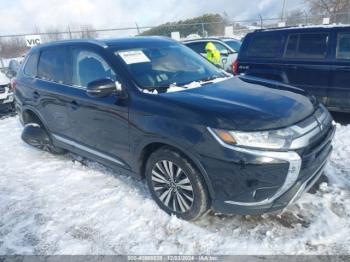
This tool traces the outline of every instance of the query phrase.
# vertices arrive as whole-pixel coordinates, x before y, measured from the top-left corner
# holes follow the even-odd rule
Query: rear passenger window
[[[43,50],[40,56],[38,70],[38,76],[42,79],[59,83],[66,83],[66,76],[65,72],[68,67],[69,61],[66,50],[63,48],[53,48],[51,49]]]
[[[350,59],[350,32],[348,33],[349,32],[345,33],[338,33],[337,42],[336,58],[339,59]]]
[[[281,35],[275,34],[260,34],[262,35],[258,35],[254,36],[249,46],[247,51],[247,55],[248,57],[269,58],[273,58],[278,57],[282,42],[283,39]]]
[[[301,34],[299,38],[299,43],[297,55],[298,58],[321,59],[326,57],[327,48],[328,44],[328,35],[327,33],[323,33],[321,34]]]
[[[329,39],[328,33],[306,33],[304,34],[292,34],[288,37],[288,41],[286,47],[284,57],[288,58],[307,59],[324,59],[327,54],[327,50]]]
[[[32,53],[29,57],[25,65],[24,70],[25,75],[32,77],[34,77],[33,78],[37,76],[37,71],[38,57],[38,53]]]

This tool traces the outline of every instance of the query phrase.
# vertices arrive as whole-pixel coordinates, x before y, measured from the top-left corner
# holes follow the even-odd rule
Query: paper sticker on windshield
[[[120,57],[123,59],[126,64],[132,64],[139,63],[150,62],[149,58],[140,50],[134,50],[132,51],[127,51],[119,52]]]

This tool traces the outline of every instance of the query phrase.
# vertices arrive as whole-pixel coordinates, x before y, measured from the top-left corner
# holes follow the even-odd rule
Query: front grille
[[[6,86],[0,86],[0,94],[2,94],[6,92]]]

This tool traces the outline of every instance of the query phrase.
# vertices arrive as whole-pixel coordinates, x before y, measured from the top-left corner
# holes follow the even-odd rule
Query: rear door
[[[232,72],[232,64],[237,58],[237,53],[233,53],[233,51],[228,47],[224,45],[224,44],[217,41],[212,41],[212,42],[220,52],[220,65],[225,71]]]
[[[334,32],[334,61],[332,64],[332,80],[331,87],[329,90],[329,99],[328,106],[337,110],[346,111],[350,111],[350,28],[339,29]]]
[[[38,68],[37,79],[34,90],[32,92],[33,101],[40,101],[40,111],[43,115],[45,124],[52,134],[58,134],[69,135],[71,132],[71,128],[69,116],[69,112],[67,112],[66,107],[67,103],[69,103],[69,87],[67,86],[68,80],[68,74],[69,58],[67,48],[63,46],[53,46],[42,50],[40,54]]]
[[[294,33],[292,32],[289,34],[284,53],[283,66],[286,77],[286,82],[290,84],[306,90],[317,97],[323,103],[327,104],[327,99],[331,82],[331,68],[329,59],[330,57],[330,32],[326,31],[320,32]]]

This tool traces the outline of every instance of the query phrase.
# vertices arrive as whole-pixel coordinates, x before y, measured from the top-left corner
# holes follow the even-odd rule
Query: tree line
[[[96,29],[92,25],[86,24],[87,25],[73,26],[68,26],[67,28],[55,27],[49,27],[42,31],[39,27],[35,27],[33,34],[36,35],[40,35],[42,42],[46,42],[57,41],[67,39],[84,39],[97,38],[98,36]],[[29,49],[26,45],[25,41],[25,37],[21,36],[15,37],[0,37],[0,58],[10,58],[23,56]]]
[[[350,23],[350,0],[305,0],[305,8],[293,10],[285,15],[281,13],[281,18],[285,21],[287,25],[310,24],[321,24],[323,17],[329,17],[332,23]],[[193,18],[174,22],[168,22],[144,31],[139,35],[157,35],[170,36],[172,31],[176,31],[180,32],[181,36],[187,36],[193,34],[201,36],[215,36],[224,35],[225,25],[232,25],[232,23],[225,12],[223,15],[217,14],[207,14]],[[42,32],[39,27],[34,29],[34,34],[41,34],[42,41],[46,42],[65,39],[86,38],[97,38],[98,34],[96,30],[93,26],[89,25],[69,26],[67,28],[55,27],[48,28]],[[25,44],[25,37],[10,37],[0,38],[0,57],[6,58],[22,56],[28,49]],[[247,28],[237,22],[233,26],[237,29],[242,29]],[[251,25],[259,26],[258,21]]]

